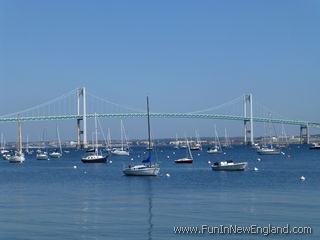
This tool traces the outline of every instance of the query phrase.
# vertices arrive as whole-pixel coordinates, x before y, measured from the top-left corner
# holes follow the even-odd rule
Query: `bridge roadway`
[[[249,117],[230,115],[205,114],[180,113],[150,113],[150,116],[154,118],[186,118],[209,119],[234,120],[243,121],[250,121]],[[292,120],[276,119],[253,117],[253,122],[267,122],[284,124],[293,125],[305,126],[311,128],[320,128],[320,123],[305,121]],[[80,119],[82,119],[82,115],[60,115],[56,116],[46,116],[24,117],[19,117],[21,121],[34,121],[57,120]],[[145,113],[114,113],[110,114],[96,114],[97,118],[130,118],[141,117],[145,117],[148,115]],[[12,122],[17,121],[17,117],[0,117],[0,122]],[[88,114],[85,116],[88,118],[94,118],[95,114]]]

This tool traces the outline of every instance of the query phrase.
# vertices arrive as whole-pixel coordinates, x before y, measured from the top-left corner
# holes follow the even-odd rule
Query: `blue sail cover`
[[[142,161],[142,163],[150,163],[151,161],[151,156],[148,157],[148,158]]]

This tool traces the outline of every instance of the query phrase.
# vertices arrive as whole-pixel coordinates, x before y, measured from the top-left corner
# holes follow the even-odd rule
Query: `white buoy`
[[[300,179],[301,181],[305,181],[307,179],[303,176],[301,176]]]
[[[136,156],[139,158],[140,158],[140,155]]]
[[[285,153],[283,152],[280,153],[283,155],[285,155]]]
[[[135,158],[131,158],[131,161],[135,160],[133,159]]]
[[[173,152],[173,155],[175,155],[175,152]]]
[[[145,154],[146,154],[146,152],[142,152]]]
[[[208,161],[208,164],[211,164],[211,161]]]
[[[84,171],[84,175],[85,174],[88,172]]]
[[[112,160],[110,160],[109,163],[112,163]]]
[[[255,167],[254,166],[253,171],[258,171],[259,169]]]
[[[170,177],[170,174],[168,173],[165,174],[167,175],[165,176]]]
[[[72,167],[75,169],[78,167],[75,165]]]
[[[196,154],[199,156],[200,156],[200,153]]]
[[[168,160],[170,157],[171,156],[167,156]]]
[[[226,153],[227,152],[222,153],[225,155]]]
[[[261,161],[261,158],[257,158],[257,161]]]

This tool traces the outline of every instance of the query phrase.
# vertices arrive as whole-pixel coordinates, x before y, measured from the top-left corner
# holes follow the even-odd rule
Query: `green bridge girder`
[[[186,118],[209,119],[234,120],[244,121],[248,121],[251,119],[248,117],[229,115],[205,114],[180,113],[179,113],[150,113],[150,116],[154,118]],[[253,120],[255,122],[267,122],[284,124],[293,125],[307,126],[311,128],[320,128],[320,123],[318,123],[307,121],[288,120],[280,119],[275,119],[254,117]],[[26,117],[19,117],[21,121],[34,121],[57,120],[62,120],[81,119],[83,115],[62,115],[58,116],[48,116]],[[128,118],[145,117],[148,115],[145,113],[114,113],[112,114],[96,114],[97,118]],[[17,121],[17,117],[0,117],[0,122],[13,122]],[[87,114],[86,117],[89,118],[94,118],[95,114]]]

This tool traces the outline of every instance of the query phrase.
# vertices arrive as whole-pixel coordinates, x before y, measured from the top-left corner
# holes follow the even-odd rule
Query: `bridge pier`
[[[244,144],[247,145],[252,145],[254,144],[253,127],[253,105],[252,94],[246,94],[244,97],[244,117],[247,118],[247,112],[248,108],[247,103],[249,103],[249,111],[250,117],[249,115],[249,120],[247,119],[244,120]],[[250,141],[247,140],[248,134],[250,135]]]
[[[86,148],[88,147],[87,140],[87,128],[86,105],[86,89],[84,88],[78,88],[77,91],[77,115],[79,116],[77,119],[77,148]],[[83,130],[81,130],[81,120],[83,123]],[[81,114],[81,102],[82,104],[82,117]],[[83,139],[81,139],[81,136],[83,136]]]
[[[300,125],[300,144],[309,144],[310,142],[310,135],[309,126],[307,125]]]

